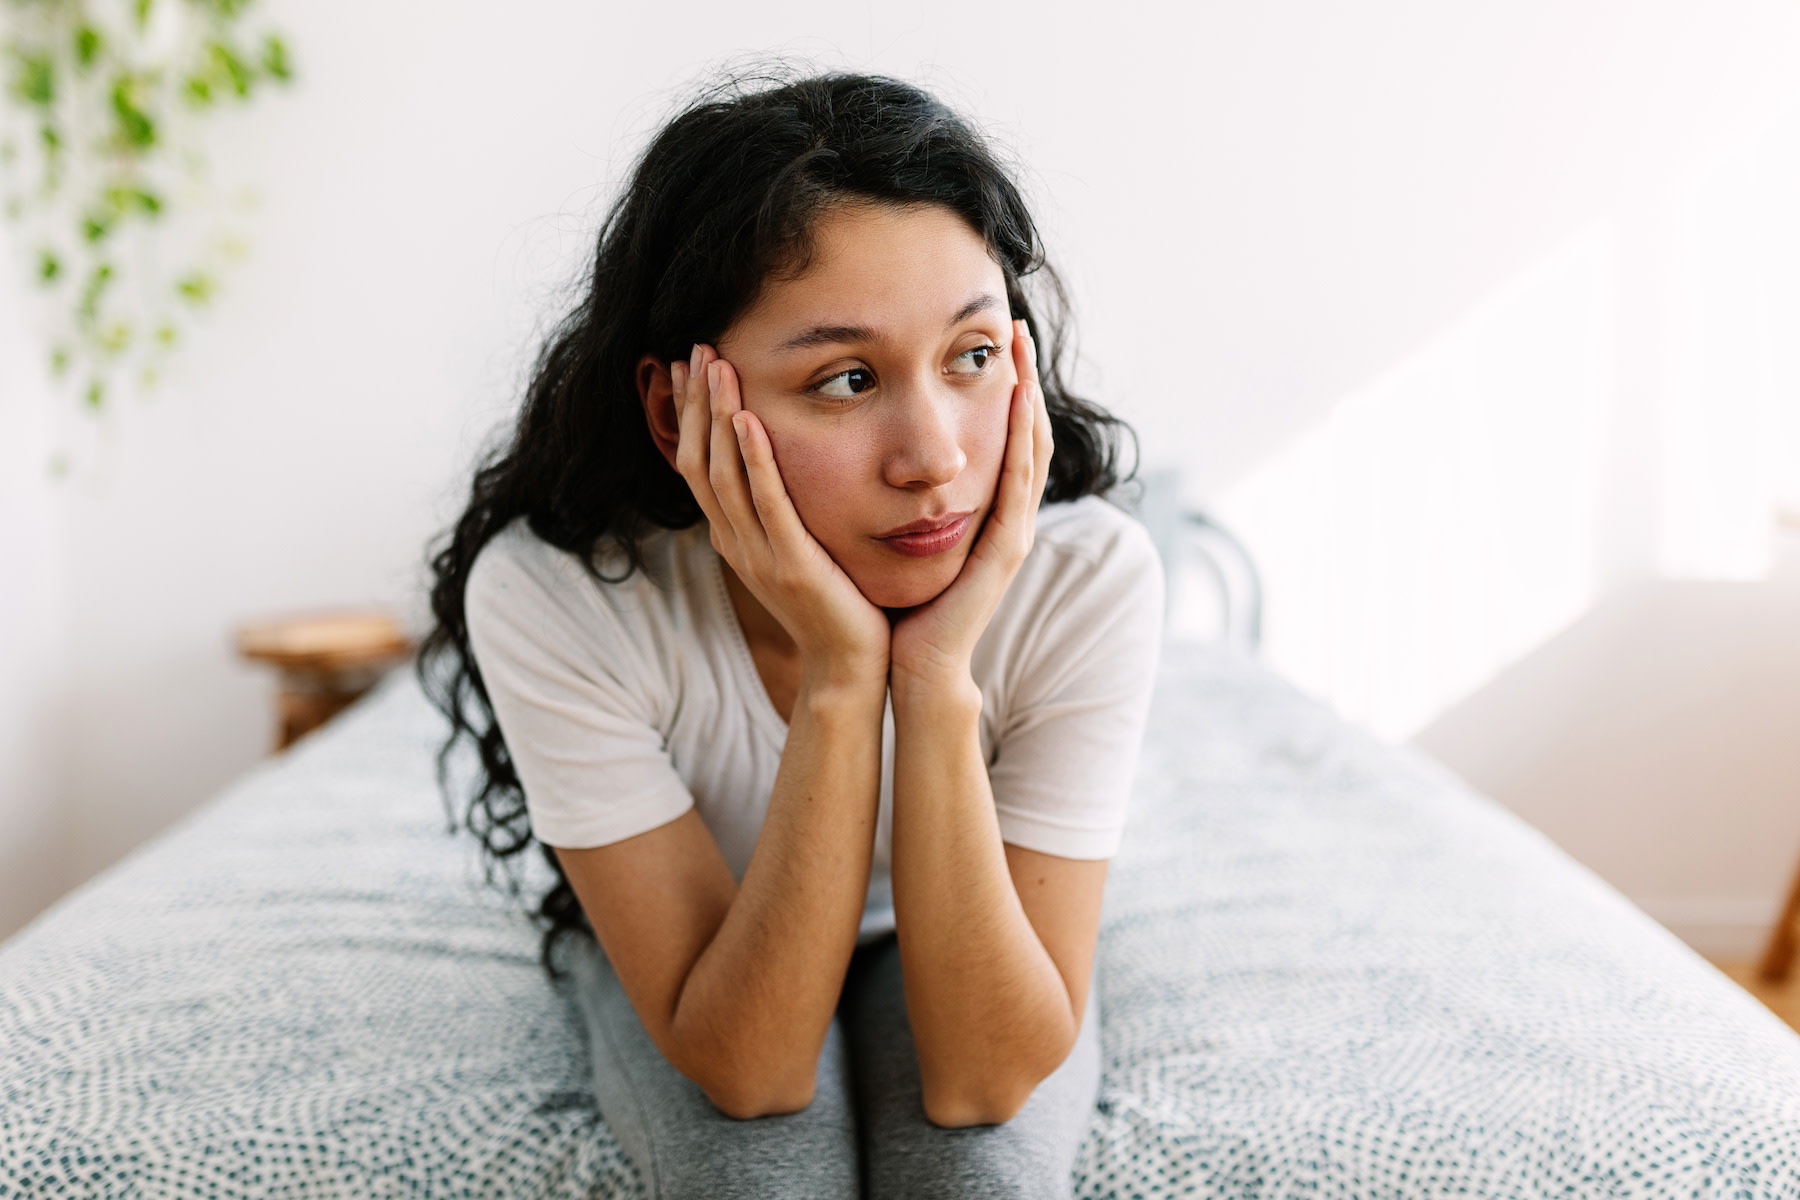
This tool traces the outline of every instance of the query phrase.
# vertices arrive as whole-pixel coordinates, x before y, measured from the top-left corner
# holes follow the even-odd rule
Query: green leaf
[[[40,127],[39,133],[41,142],[47,152],[53,156],[61,151],[63,145],[62,140],[57,130],[52,124],[45,122]]]
[[[212,300],[215,289],[215,284],[211,277],[202,272],[196,272],[179,281],[176,286],[177,293],[183,298],[198,306],[203,306]]]
[[[97,411],[103,407],[105,390],[102,381],[98,379],[92,379],[89,383],[84,394],[85,403],[91,408]]]
[[[204,46],[213,69],[212,74],[215,79],[227,83],[239,97],[248,96],[253,77],[251,68],[225,43],[210,39]]]
[[[91,214],[83,218],[82,231],[84,239],[91,244],[95,244],[107,237],[112,228],[112,219],[104,213],[98,216]]]
[[[77,32],[75,42],[75,54],[78,65],[84,70],[90,69],[98,59],[102,45],[101,35],[92,27],[84,24]]]
[[[58,278],[61,272],[61,265],[59,260],[52,251],[40,248],[39,277],[41,282],[48,283]]]
[[[67,348],[60,345],[53,348],[51,358],[51,367],[52,375],[59,378],[65,374],[70,362],[70,355]]]
[[[156,143],[156,126],[147,113],[136,102],[141,83],[136,77],[128,74],[118,77],[111,91],[111,105],[118,122],[118,131],[123,144],[136,149],[148,148]]]
[[[12,86],[16,96],[26,104],[47,108],[53,104],[55,97],[55,80],[54,65],[49,55],[20,53],[16,57],[15,75]]]
[[[199,75],[193,75],[186,80],[185,93],[189,100],[197,106],[202,108],[210,106],[213,102],[213,98],[211,86],[207,79]]]
[[[156,217],[162,211],[163,203],[157,195],[141,188],[115,185],[106,189],[103,194],[107,209],[116,217],[135,211]]]
[[[157,344],[166,348],[175,346],[178,335],[176,328],[169,324],[162,324],[154,332],[153,337]]]
[[[134,13],[136,24],[140,30],[146,27],[152,5],[152,0],[135,0]]]
[[[100,347],[109,356],[115,356],[126,348],[131,341],[132,329],[128,323],[116,322],[106,329],[99,340]]]
[[[285,44],[278,35],[270,35],[265,38],[262,51],[262,68],[269,76],[284,82],[291,80],[292,76],[291,66]]]
[[[82,292],[77,311],[84,324],[90,324],[96,319],[99,297],[113,277],[113,267],[107,263],[103,263],[95,268]]]

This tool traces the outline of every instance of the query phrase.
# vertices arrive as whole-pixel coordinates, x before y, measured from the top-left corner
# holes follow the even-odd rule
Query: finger
[[[754,413],[742,412],[732,422],[739,444],[754,509],[773,547],[779,552],[792,555],[803,551],[810,536],[800,519],[785,488],[765,430]]]
[[[1047,399],[1038,374],[1036,346],[1026,321],[1018,321],[1017,326],[1022,336],[1014,340],[1024,343],[1023,350],[1026,366],[1021,371],[1021,379],[1028,379],[1032,393],[1033,422],[1032,427],[1033,455],[1033,507],[1041,499],[1047,480],[1051,457],[1054,451],[1053,432],[1047,406]]]
[[[1007,442],[993,503],[963,573],[968,575],[1010,578],[1010,573],[1029,548],[1033,515],[1030,492],[1033,477],[1031,407],[1028,385],[1022,381],[1015,386],[1010,400]]]
[[[1033,498],[1040,498],[1048,475],[1049,460],[1053,449],[1052,434],[1045,397],[1038,371],[1037,348],[1028,323],[1021,319],[1014,322],[1015,337],[1013,344],[1015,368],[1021,385],[1029,388],[1032,413],[1031,439],[1033,448],[1032,463]]]
[[[735,372],[723,359],[714,359],[706,365],[707,386],[711,396],[709,437],[710,441],[709,477],[713,490],[726,514],[743,538],[753,538],[752,530],[760,528],[745,471],[741,445],[732,424],[733,418],[743,407]]]
[[[692,483],[696,470],[703,472],[708,458],[708,447],[704,432],[705,401],[701,373],[695,369],[702,348],[696,343],[687,362],[671,364],[671,379],[676,394],[679,428],[677,461],[678,469]]]
[[[703,349],[697,344],[688,362],[671,364],[672,378],[680,382],[680,432],[677,451],[677,469],[687,483],[717,536],[725,540],[725,548],[736,546],[736,534],[713,490],[709,477],[710,431],[703,373],[695,373],[694,366],[702,359]]]
[[[1028,322],[1022,319],[1016,319],[1013,323],[1015,335],[1012,346],[1016,371],[1020,381],[1028,381],[1035,386],[1039,383],[1035,341],[1032,337]]]
[[[1023,380],[1015,387],[1009,416],[1009,431],[1000,487],[996,496],[995,511],[1006,544],[998,548],[1022,555],[1029,545],[1029,532],[1035,505],[1036,463],[1035,424],[1038,391],[1032,381]]]
[[[689,359],[684,362],[672,362],[670,367],[672,384],[683,434],[687,432],[697,391],[694,387],[697,363],[702,349],[697,342],[691,349]]]

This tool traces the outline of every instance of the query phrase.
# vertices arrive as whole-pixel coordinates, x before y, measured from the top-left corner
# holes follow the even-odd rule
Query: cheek
[[[967,457],[970,471],[983,480],[990,498],[996,485],[1004,459],[1007,442],[1011,389],[1004,394],[978,407],[965,424],[963,438],[964,452]]]
[[[759,419],[767,436],[787,494],[803,524],[816,535],[821,532],[817,522],[828,518],[833,509],[832,496],[840,493],[851,469],[840,439],[827,436],[826,432],[785,412],[782,405],[769,403],[755,379],[744,381],[744,408]]]
[[[777,427],[767,429],[783,484],[803,524],[817,536],[825,534],[833,524],[851,514],[843,499],[854,492],[865,472],[848,438],[823,436],[817,431]]]

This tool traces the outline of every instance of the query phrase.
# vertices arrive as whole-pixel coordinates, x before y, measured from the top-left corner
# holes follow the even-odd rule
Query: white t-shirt
[[[595,581],[575,556],[537,539],[522,517],[486,544],[472,567],[465,595],[467,628],[474,656],[524,793],[533,834],[547,845],[576,849],[610,844],[661,826],[695,807],[740,882],[761,829],[787,732],[758,675],[704,522],[683,531],[658,531],[641,542],[645,568],[612,585]],[[973,652],[972,674],[983,695],[980,735],[1002,838],[1012,845],[1070,859],[1109,859],[1119,847],[1160,644],[1164,590],[1160,561],[1145,528],[1100,498],[1042,506],[1034,544]],[[882,785],[870,885],[860,935],[864,941],[893,930],[890,864],[894,728],[890,707],[884,719]],[[595,560],[610,578],[623,574],[623,557],[609,547]]]

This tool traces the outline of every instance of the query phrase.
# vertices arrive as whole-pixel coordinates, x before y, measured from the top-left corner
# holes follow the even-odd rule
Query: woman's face
[[[933,599],[957,577],[992,503],[1005,448],[1009,407],[1016,376],[1009,350],[1013,334],[1003,275],[980,235],[959,216],[941,207],[855,204],[833,209],[814,226],[815,254],[803,276],[771,283],[717,342],[718,354],[736,369],[745,408],[763,423],[789,494],[804,525],[872,603],[885,608],[909,608]]]

